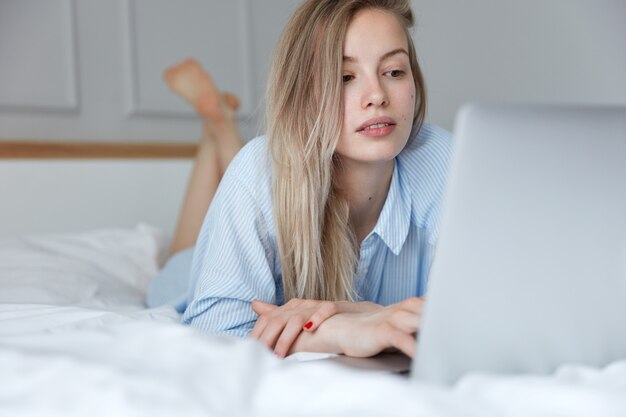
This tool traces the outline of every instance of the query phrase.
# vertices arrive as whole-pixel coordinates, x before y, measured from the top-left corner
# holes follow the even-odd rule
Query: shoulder
[[[430,229],[435,239],[438,226],[441,203],[443,199],[453,147],[453,135],[446,130],[434,125],[424,124],[419,131],[413,131],[406,146],[397,158],[399,172],[403,190],[408,194],[411,200],[412,222],[419,227]]]
[[[233,183],[247,188],[252,194],[256,194],[261,191],[266,192],[271,183],[271,167],[266,138],[265,136],[259,136],[247,142],[237,154],[230,163],[219,185],[226,184],[230,185]]]
[[[246,173],[257,173],[259,168],[264,168],[267,166],[269,173],[269,162],[266,136],[259,136],[247,142],[237,154],[230,163],[227,171],[233,171],[239,174]]]
[[[425,161],[447,165],[449,161],[452,151],[453,136],[450,132],[438,126],[429,124],[425,124],[418,130],[413,130],[404,150],[400,153],[399,158],[406,163],[415,163],[418,161]]]
[[[452,154],[453,137],[451,133],[437,126],[428,124],[424,124],[419,131],[412,132],[406,146],[398,156],[398,161],[403,179],[410,182],[417,182],[423,185],[429,185],[435,187],[444,187],[448,171],[448,167]]]
[[[273,229],[271,181],[271,166],[269,153],[265,136],[260,136],[247,142],[230,163],[220,183],[215,200],[220,201],[224,200],[241,207],[236,210],[248,210],[248,214],[254,214],[253,218],[257,220],[261,218],[268,222],[268,228]]]

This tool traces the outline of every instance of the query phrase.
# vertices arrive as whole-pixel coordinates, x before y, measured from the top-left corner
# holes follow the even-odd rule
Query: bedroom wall
[[[242,101],[240,124],[245,136],[250,138],[257,132],[262,113],[262,98],[265,78],[275,40],[298,0],[237,0],[225,1],[189,0],[182,2],[158,0],[0,0],[0,139],[52,139],[145,141],[160,140],[194,141],[199,136],[199,126],[191,111],[176,97],[169,92],[161,79],[162,69],[182,58],[194,55],[207,67],[222,87],[238,94]],[[451,130],[455,113],[461,104],[469,100],[544,102],[626,104],[626,47],[626,3],[622,0],[552,0],[503,1],[413,0],[418,26],[414,34],[428,84],[430,101],[428,119]]]
[[[416,43],[426,75],[430,101],[430,120],[448,128],[452,127],[454,114],[461,104],[467,101],[561,103],[626,105],[626,0],[527,0],[523,1],[507,0],[496,1],[488,0],[414,0],[413,4],[418,20]]]

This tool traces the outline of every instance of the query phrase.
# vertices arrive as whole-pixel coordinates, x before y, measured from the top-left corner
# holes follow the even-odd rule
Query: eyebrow
[[[379,62],[381,62],[397,54],[402,53],[406,54],[407,56],[409,55],[407,51],[403,48],[398,48],[393,50],[386,53],[380,57]],[[355,62],[359,61],[356,58],[347,56],[343,56],[343,62]]]

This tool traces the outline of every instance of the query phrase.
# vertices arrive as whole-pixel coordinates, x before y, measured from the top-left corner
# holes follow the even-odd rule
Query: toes
[[[230,93],[226,93],[228,92],[222,94],[222,98],[227,106],[231,108],[231,109],[235,111],[239,108],[240,104],[238,97]]]

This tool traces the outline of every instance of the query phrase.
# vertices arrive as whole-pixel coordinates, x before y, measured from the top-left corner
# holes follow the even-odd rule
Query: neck
[[[387,197],[394,166],[394,160],[373,164],[342,160],[338,175],[338,187],[348,202],[350,213],[349,221],[356,235],[358,245],[369,234],[376,224]]]

